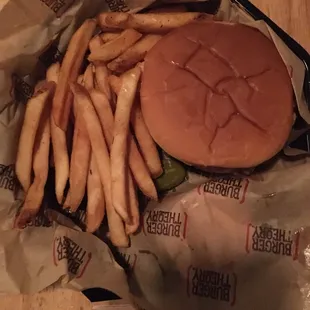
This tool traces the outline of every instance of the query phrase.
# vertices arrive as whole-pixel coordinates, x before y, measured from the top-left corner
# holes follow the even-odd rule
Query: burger
[[[207,22],[195,22],[176,29],[161,39],[148,53],[145,59],[144,70],[141,87],[141,107],[146,124],[153,138],[164,151],[187,164],[201,167],[238,168],[250,168],[259,165],[275,156],[285,145],[292,127],[294,119],[293,103],[294,99],[291,80],[286,66],[272,41],[258,30],[247,25],[224,22],[209,21]]]

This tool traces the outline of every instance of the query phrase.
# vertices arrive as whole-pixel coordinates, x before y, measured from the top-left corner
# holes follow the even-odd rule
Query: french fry
[[[128,159],[130,168],[132,172],[134,178],[141,191],[148,197],[154,200],[158,200],[157,192],[154,184],[152,180],[148,169],[139,151],[134,138],[129,131],[128,137],[129,149],[129,157]],[[109,102],[104,94],[97,90],[94,90],[90,92],[92,100],[100,120],[107,142],[108,146],[112,145],[113,139],[114,118],[111,106]]]
[[[106,138],[107,146],[110,151],[113,141],[114,118],[112,110],[106,95],[95,89],[90,92],[91,98],[96,110],[98,116],[101,123],[102,129]],[[139,211],[137,216],[136,209],[138,209],[138,204],[135,191],[134,185],[131,172],[128,175],[128,201],[126,201],[126,206],[128,203],[130,213],[131,223],[126,225],[126,230],[127,234],[131,234],[137,230],[139,225]],[[130,153],[128,157],[131,157]]]
[[[145,123],[140,106],[140,102],[136,99],[131,116],[131,123],[137,140],[143,157],[150,171],[153,178],[157,178],[163,173],[163,169],[156,145]]]
[[[133,29],[125,29],[119,36],[113,40],[103,45],[98,49],[94,50],[88,57],[89,61],[105,61],[103,62],[109,61],[117,57],[125,51],[136,42],[141,38],[142,34]]]
[[[84,75],[82,74],[80,75],[79,75],[77,79],[77,83],[81,85],[84,85]]]
[[[90,162],[91,150],[91,146],[86,127],[83,117],[79,112],[78,114],[78,108],[76,103],[74,99],[74,114],[76,119],[75,123],[73,141],[73,146],[71,156],[70,167],[70,171],[69,178],[70,188],[68,193],[63,207],[70,210],[71,212],[75,212],[78,208],[83,198],[84,197]],[[84,75],[80,75],[77,80],[78,83],[85,86],[86,89],[91,89],[94,87],[93,72],[93,65],[89,64],[84,73]]]
[[[94,69],[92,64],[89,64],[86,69],[83,78],[83,82],[86,89],[89,90],[94,88]]]
[[[78,107],[77,111],[77,115],[74,129],[73,146],[70,163],[70,173],[69,178],[70,188],[66,199],[63,207],[70,210],[71,212],[75,212],[78,208],[84,196],[85,192],[90,160],[91,151],[91,147],[86,127],[83,116],[80,109]]]
[[[95,159],[94,155],[92,153],[91,158],[90,165],[87,182],[87,196],[86,219],[86,223],[87,231],[92,233],[98,229],[104,217],[105,213],[105,202],[103,190],[98,169]]]
[[[69,158],[67,150],[67,142],[66,133],[59,127],[55,123],[53,116],[51,114],[50,119],[50,127],[52,142],[52,147],[53,155],[52,153],[53,162],[55,169],[55,188],[56,198],[59,204],[61,204],[63,199],[64,190],[69,176]],[[59,69],[57,65],[52,65],[48,68],[46,76],[48,81],[52,81],[57,84],[59,80]]]
[[[127,247],[129,242],[122,219],[115,210],[112,203],[111,188],[111,183],[110,160],[105,139],[102,131],[100,122],[87,92],[85,88],[77,83],[72,83],[71,89],[84,118],[90,140],[94,156],[95,157],[99,173],[105,196],[107,214],[111,240],[114,245],[120,247]]]
[[[100,37],[104,44],[105,43],[106,43],[115,39],[120,35],[120,33],[106,32],[101,34],[100,33]]]
[[[57,62],[53,64],[47,69],[46,76],[46,80],[48,81],[52,81],[56,83],[57,85],[58,81],[60,69],[60,65],[59,62]]]
[[[96,35],[90,40],[89,44],[89,48],[91,52],[95,52],[94,51],[102,46],[104,42],[101,38],[102,37],[98,34]]]
[[[148,169],[140,153],[136,144],[135,140],[129,131],[128,137],[129,149],[129,156],[128,160],[131,171],[136,182],[141,191],[148,197],[152,199],[157,200],[158,199],[156,189],[152,180]],[[105,95],[96,89],[95,89],[90,92],[91,97],[101,123],[104,134],[108,145],[112,145],[113,140],[114,118],[111,106]]]
[[[42,114],[45,107],[51,95],[54,91],[55,87],[55,82],[46,82],[28,102],[26,108],[24,119],[19,141],[17,156],[15,167],[17,177],[21,184],[25,192],[27,192],[30,186],[31,182],[31,176],[33,157],[33,150],[36,136]]]
[[[105,64],[101,62],[96,62],[95,65],[95,83],[100,91],[103,92],[107,96],[108,100],[111,100],[111,92],[109,82],[108,80],[109,72]]]
[[[177,28],[184,25],[196,20],[205,19],[210,19],[210,15],[204,13],[194,12],[184,12],[176,13],[178,12],[164,13],[156,13],[136,14],[117,12],[112,12],[106,13],[107,12],[97,15],[98,23],[103,30],[108,29],[126,29],[131,28],[143,33],[166,33],[173,29]]]
[[[162,37],[161,35],[149,34],[142,38],[132,46],[119,56],[108,64],[107,66],[110,70],[114,72],[121,73],[135,66],[138,62],[142,61],[147,53]]]
[[[114,118],[111,106],[109,101],[105,93],[103,93],[97,89],[94,89],[89,92],[94,106],[96,111],[103,131],[107,144],[109,151],[113,142]]]
[[[120,91],[122,83],[121,78],[118,77],[114,75],[110,75],[108,78],[109,84],[111,88],[117,96]]]
[[[38,212],[41,206],[44,194],[44,190],[48,175],[49,165],[50,134],[50,125],[49,118],[50,106],[46,105],[41,117],[36,137],[35,145],[34,149],[33,162],[34,180],[29,189],[26,195],[24,203],[15,221],[15,227],[19,228],[23,228]]]
[[[84,56],[88,47],[89,42],[96,27],[96,21],[91,19],[86,19],[82,25],[74,34],[71,39],[60,69],[59,78],[59,82],[57,85],[53,102],[53,107],[52,116],[54,119],[54,123],[64,131],[66,131],[69,116],[72,102],[72,95],[69,88],[69,83],[76,81],[83,61]],[[56,137],[52,135],[52,140]]]
[[[140,216],[139,212],[138,201],[134,181],[133,183],[133,178],[131,173],[129,171],[128,178],[128,187],[129,207],[129,211],[131,220],[129,225],[127,222],[125,226],[126,228],[126,233],[129,235],[135,233],[139,227],[140,223]]]
[[[136,144],[135,140],[130,133],[129,138],[129,147],[128,151],[129,153],[129,164],[135,180],[137,184],[140,189],[144,194],[146,196],[153,200],[158,200],[157,190],[150,175],[150,173],[142,157]]]
[[[79,75],[77,79],[77,83],[83,86],[85,86],[84,79],[84,75],[86,71],[85,70],[84,74]],[[78,110],[76,102],[73,97],[73,115],[75,120],[77,117],[77,112]]]
[[[141,73],[140,68],[137,67],[125,73],[122,80],[123,81],[121,90],[118,96],[115,114],[113,141],[110,154],[111,158],[112,197],[114,207],[124,220],[128,223],[128,211],[126,208],[126,185],[127,181],[126,178],[128,169],[126,161],[128,154],[127,144],[131,111]]]
[[[69,158],[67,150],[67,146],[66,133],[59,127],[55,124],[54,119],[51,114],[50,118],[51,134],[53,150],[53,154],[55,170],[55,191],[57,200],[59,204],[62,204],[64,192],[67,182],[69,175]]]
[[[156,145],[144,121],[141,109],[140,104],[137,98],[132,110],[131,117],[131,123],[143,157],[151,174],[153,178],[159,177],[163,172],[160,158],[157,149]],[[111,75],[109,79],[111,87],[116,94],[119,93],[122,86],[122,78]]]

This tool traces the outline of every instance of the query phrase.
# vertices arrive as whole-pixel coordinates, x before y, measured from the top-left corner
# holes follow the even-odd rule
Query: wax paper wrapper
[[[132,238],[132,247],[121,251],[123,261],[128,269],[130,290],[138,304],[145,309],[264,309],[268,310],[301,309],[309,309],[308,303],[310,274],[309,267],[310,227],[309,223],[310,209],[309,205],[310,163],[309,159],[293,162],[280,161],[270,171],[244,178],[213,176],[206,177],[190,174],[189,180],[173,193],[169,193],[160,203],[153,202],[149,203],[143,215],[141,232]]]
[[[0,175],[0,255],[1,269],[0,292],[36,292],[50,286],[75,288],[80,290],[92,287],[101,287],[112,291],[123,298],[130,299],[124,270],[114,260],[108,247],[96,237],[85,233],[69,219],[56,212],[49,212],[46,207],[53,207],[51,200],[46,199],[41,212],[24,230],[19,231],[12,229],[15,216],[24,199],[24,194],[17,185],[14,167],[18,142],[26,101],[32,94],[35,83],[44,77],[46,69],[51,63],[62,60],[68,42],[75,30],[86,18],[94,16],[99,12],[108,10],[128,12],[136,12],[152,4],[153,0],[116,0],[7,0],[0,3]],[[195,243],[197,255],[192,257],[190,247],[169,256],[163,263],[158,260],[160,252],[165,257],[163,249],[153,256],[152,243],[157,237],[141,244],[140,254],[144,257],[145,275],[135,275],[136,286],[132,286],[132,278],[129,279],[130,288],[137,301],[156,308],[162,301],[162,296],[171,300],[169,292],[183,292],[180,274],[195,272],[188,267],[215,270],[221,269],[222,265],[207,264],[208,260],[200,260],[201,256],[209,253],[206,245],[198,250]],[[274,41],[290,71],[300,114],[305,120],[309,120],[302,94],[302,85],[304,70],[303,65],[264,23],[249,21],[247,16],[229,2],[223,1],[218,16],[222,19],[250,23],[261,30]],[[233,245],[240,246],[239,242],[243,231],[239,224],[235,224],[237,230],[236,237],[226,243],[234,250]],[[148,234],[140,233],[133,241],[133,247],[128,251],[136,251],[140,246],[138,240],[148,238]],[[193,189],[186,194],[190,210],[195,210],[195,206],[202,201],[190,200]],[[216,223],[210,212],[203,213],[200,221],[207,220]],[[187,241],[184,226],[181,231],[176,230],[175,234]],[[180,196],[173,196],[167,200],[166,208],[170,208],[170,199],[177,197],[179,205],[184,199]],[[150,274],[158,278],[155,282],[148,282],[146,286],[140,287],[145,279],[153,279]],[[185,213],[181,213],[172,221],[185,221]],[[166,272],[175,276],[161,279],[164,265]],[[199,227],[200,235],[205,236],[204,226],[197,225],[197,232]],[[242,255],[233,258],[242,267]],[[184,301],[184,305],[188,304],[188,298],[182,295],[178,301]],[[221,216],[226,213],[219,207],[215,215]],[[221,237],[220,230],[208,234]],[[231,224],[230,218],[224,216],[226,223]],[[148,210],[156,207],[150,203]],[[201,299],[196,298],[198,306]],[[150,241],[151,249],[146,246]],[[254,226],[256,218],[251,220]],[[151,294],[151,300],[145,290]],[[220,249],[215,246],[218,254]],[[162,294],[156,295],[159,290]]]

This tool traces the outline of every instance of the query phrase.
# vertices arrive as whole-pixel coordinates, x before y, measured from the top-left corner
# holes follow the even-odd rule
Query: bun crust
[[[286,67],[273,43],[259,31],[246,25],[218,22],[196,22],[176,29],[160,40],[146,56],[141,88],[141,104],[145,121],[155,141],[168,153],[178,159],[189,164],[206,167],[241,168],[253,167],[271,158],[283,148],[293,124],[293,93],[291,81]]]

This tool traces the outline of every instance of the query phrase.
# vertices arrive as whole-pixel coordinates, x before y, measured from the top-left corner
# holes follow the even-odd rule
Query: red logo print
[[[71,239],[65,236],[63,236],[54,238],[53,251],[53,260],[56,267],[60,261],[66,259],[68,264],[68,271],[72,274],[78,278],[82,277],[87,267],[90,262],[92,257],[92,253],[88,252],[88,254],[84,249]]]
[[[142,228],[145,235],[150,234],[157,235],[161,235],[171,237],[181,238],[185,239],[187,230],[187,215],[184,211],[184,213],[168,211],[156,210],[152,210],[150,211],[146,211],[143,218],[143,224]]]
[[[215,177],[217,178],[211,178],[204,184],[198,186],[197,190],[199,195],[202,195],[203,193],[208,194],[225,197],[236,200],[241,204],[245,202],[246,194],[248,187],[250,181],[246,178],[236,178],[232,177],[226,178],[221,178]]]
[[[229,304],[230,306],[234,306],[236,302],[237,274],[233,273],[221,272],[213,270],[204,269],[196,267],[191,266],[188,268],[187,281],[187,293],[188,297],[197,297],[210,299]]]
[[[270,226],[266,225],[254,225],[250,223],[247,227],[246,236],[246,242],[245,249],[247,253],[253,252],[268,253],[276,255],[289,256],[296,260],[298,257],[298,252],[300,233],[298,232],[294,234],[291,230],[287,230],[278,228],[274,228]]]

